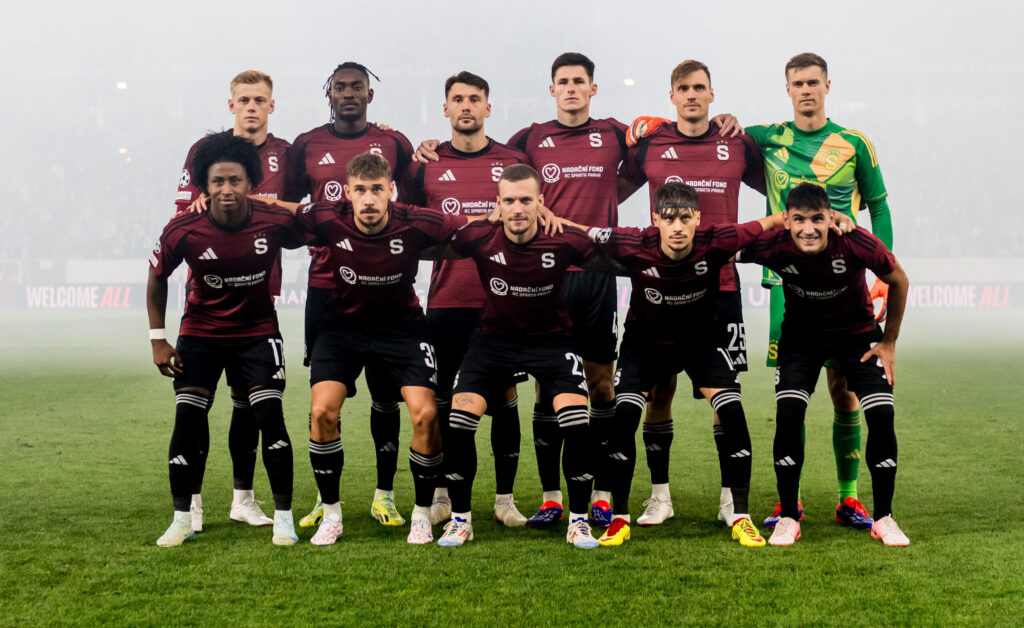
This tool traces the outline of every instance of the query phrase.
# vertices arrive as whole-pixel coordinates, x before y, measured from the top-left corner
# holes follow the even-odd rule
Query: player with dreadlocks
[[[337,66],[323,85],[330,107],[330,121],[296,137],[290,152],[284,198],[295,203],[307,196],[314,202],[342,200],[347,179],[345,165],[356,155],[368,152],[379,154],[387,160],[396,176],[406,172],[413,150],[409,140],[402,134],[367,122],[367,105],[373,101],[374,91],[370,86],[370,75],[379,82],[380,78],[363,64],[349,61]],[[391,384],[387,374],[368,370],[366,375],[371,397],[370,427],[377,458],[377,486],[371,506],[371,515],[384,525],[401,526],[404,522],[394,503],[393,482],[397,467],[400,418],[398,403],[400,397],[397,385]],[[314,343],[326,310],[328,296],[337,281],[327,262],[328,250],[312,247],[305,315],[305,365],[308,366]],[[324,515],[319,496],[314,510],[300,520],[300,527],[317,526]],[[403,197],[403,182],[398,180],[399,200]]]

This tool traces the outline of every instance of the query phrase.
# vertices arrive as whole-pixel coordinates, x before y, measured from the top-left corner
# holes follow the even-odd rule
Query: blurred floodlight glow
[[[626,78],[625,80],[624,78],[624,85],[627,86],[633,86],[636,84],[635,83],[634,79],[630,78]]]
[[[116,83],[116,85],[117,89],[122,90],[126,90],[127,88],[127,83],[123,81],[120,81]]]

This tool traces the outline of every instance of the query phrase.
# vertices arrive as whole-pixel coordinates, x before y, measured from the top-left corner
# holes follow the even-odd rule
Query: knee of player
[[[412,425],[415,432],[431,430],[437,421],[437,414],[436,407],[431,404],[423,404],[422,406],[414,407],[409,407],[409,414]]]
[[[588,389],[591,402],[609,402],[615,399],[615,394],[612,377],[601,377],[594,379],[587,379]]]
[[[327,405],[314,403],[311,407],[310,417],[312,425],[324,428],[335,426],[339,421],[339,411]]]

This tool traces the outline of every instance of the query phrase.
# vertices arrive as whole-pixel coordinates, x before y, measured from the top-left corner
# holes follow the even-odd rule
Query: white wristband
[[[149,340],[166,340],[166,329],[149,329]]]

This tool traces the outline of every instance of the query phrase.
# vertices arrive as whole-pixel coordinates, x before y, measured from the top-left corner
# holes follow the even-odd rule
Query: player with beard
[[[413,149],[405,136],[395,130],[385,130],[367,121],[367,109],[375,94],[368,81],[371,73],[364,65],[349,61],[337,66],[323,86],[332,112],[330,122],[296,137],[288,157],[289,166],[284,198],[288,201],[299,201],[308,194],[312,202],[335,202],[343,200],[343,192],[347,179],[345,165],[357,155],[369,151],[387,159],[393,173],[404,175]],[[396,385],[384,374],[368,367],[366,377],[371,396],[370,427],[376,453],[377,485],[371,505],[371,515],[384,525],[403,525],[404,519],[395,508],[393,486],[397,466],[400,419],[398,403],[400,399]],[[324,317],[328,296],[337,283],[327,262],[330,252],[327,247],[312,248],[305,314],[305,365],[309,365],[319,328]],[[316,526],[323,516],[319,496],[315,508],[298,522],[301,527]]]
[[[815,183],[801,183],[788,191],[784,215],[786,231],[764,234],[742,252],[739,261],[760,263],[781,277],[786,300],[775,379],[777,411],[773,456],[780,501],[780,517],[768,542],[773,545],[792,545],[801,535],[799,493],[800,475],[804,460],[803,427],[807,406],[823,365],[829,360],[844,378],[863,409],[869,432],[864,456],[872,478],[873,507],[871,536],[890,546],[906,546],[910,542],[891,516],[897,463],[897,445],[894,427],[894,369],[895,347],[905,308],[910,281],[893,255],[881,240],[861,227],[842,238],[829,238],[827,223],[832,201],[826,189]],[[875,319],[870,294],[864,277],[867,269],[889,286],[888,314],[883,333]]]
[[[292,450],[282,411],[282,395],[285,385],[284,353],[269,281],[281,248],[296,248],[307,241],[301,225],[287,211],[246,197],[262,178],[259,153],[251,141],[233,134],[209,134],[196,150],[191,168],[202,192],[210,196],[208,213],[180,213],[168,223],[150,260],[147,300],[154,362],[162,374],[174,378],[176,413],[168,463],[174,510],[173,523],[157,541],[158,546],[175,546],[195,538],[190,504],[205,467],[209,442],[208,412],[222,371],[232,389],[245,391],[255,421],[263,435],[263,456],[275,504],[272,541],[281,546],[297,542],[291,510],[293,465]],[[166,342],[165,323],[168,277],[183,261],[189,265],[191,289],[182,319],[176,349]]]
[[[240,73],[232,79],[230,86],[231,96],[227,104],[235,119],[233,130],[224,132],[251,140],[258,148],[263,176],[262,182],[252,188],[252,194],[275,199],[283,197],[286,156],[290,143],[269,133],[267,120],[276,107],[272,95],[273,83],[270,76],[260,71],[249,70]],[[273,521],[264,514],[254,497],[253,483],[259,440],[259,430],[245,390],[232,388],[231,393],[233,407],[228,439],[233,471],[233,497],[230,510],[230,519],[257,526],[272,525]],[[193,203],[203,203],[200,182],[194,175],[192,164],[196,151],[206,138],[200,138],[189,150],[180,176],[176,201],[176,213],[187,212]],[[202,532],[203,514],[200,479],[190,507],[194,532]],[[279,256],[269,277],[269,287],[272,295],[279,296],[281,287],[281,267]]]
[[[438,160],[411,164],[406,178],[414,191],[411,200],[414,204],[441,209],[447,214],[484,217],[494,209],[496,184],[503,169],[510,165],[525,162],[525,155],[492,140],[485,133],[485,119],[490,116],[489,85],[482,77],[463,71],[446,79],[444,112],[452,127],[451,140],[437,147]],[[427,320],[438,363],[438,413],[443,443],[448,440],[448,416],[454,379],[465,352],[470,335],[477,327],[485,297],[474,262],[465,259],[435,261],[429,288]],[[490,400],[488,404],[492,416],[491,441],[495,462],[496,490],[494,516],[506,526],[523,526],[527,521],[514,504],[513,491],[519,456],[520,431],[516,390],[512,386],[498,398]],[[450,519],[451,504],[446,485],[435,489],[431,518],[434,524]]]

